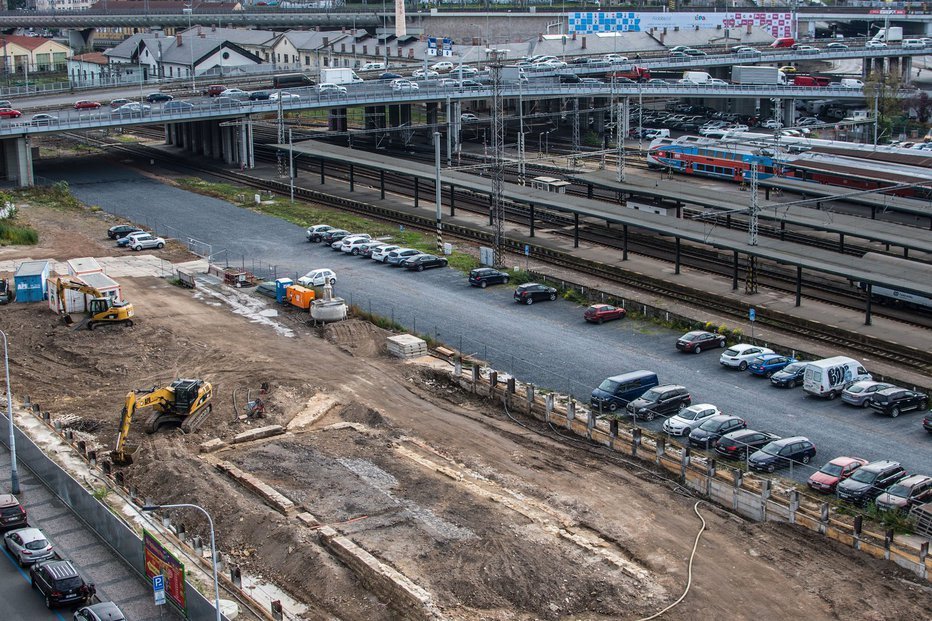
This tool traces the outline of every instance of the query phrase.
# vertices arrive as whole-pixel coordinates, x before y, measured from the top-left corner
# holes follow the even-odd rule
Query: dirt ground
[[[696,500],[651,472],[559,440],[515,424],[501,411],[444,382],[437,374],[392,360],[384,352],[384,332],[354,319],[319,332],[303,323],[306,316],[287,312],[273,319],[291,328],[293,337],[235,314],[214,295],[177,288],[157,278],[125,278],[120,281],[139,318],[133,328],[75,332],[63,325],[45,305],[14,304],[0,309],[0,326],[9,333],[14,390],[111,448],[126,391],[166,384],[178,376],[210,380],[215,390],[213,413],[196,433],[168,432],[147,436],[135,425],[130,440],[142,446],[133,465],[124,469],[129,483],[156,502],[193,501],[205,506],[217,520],[218,545],[248,572],[274,581],[309,606],[307,619],[397,619],[390,605],[362,586],[350,570],[318,545],[315,531],[279,514],[201,459],[199,444],[212,438],[226,439],[257,425],[282,424],[289,433],[214,454],[261,479],[429,592],[445,618],[458,619],[639,619],[662,608],[680,596],[686,581],[687,562],[700,522],[693,509]],[[890,563],[874,561],[790,525],[750,523],[704,503],[698,507],[708,526],[697,551],[690,594],[664,619],[932,619],[932,589]],[[114,250],[103,234],[110,221],[100,214],[23,209],[24,216],[40,230],[41,248],[0,248],[0,258],[109,256]],[[262,381],[270,383],[265,419],[242,422],[232,404],[255,396]],[[204,527],[192,518],[179,516],[195,531]],[[189,258],[176,248],[166,256],[178,260]]]

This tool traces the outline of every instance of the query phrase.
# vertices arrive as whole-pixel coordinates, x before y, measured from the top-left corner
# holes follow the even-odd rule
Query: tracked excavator
[[[78,281],[63,277],[60,277],[57,282],[57,290],[59,313],[64,315],[66,323],[75,323],[73,318],[67,312],[65,300],[66,290],[73,290],[91,296],[88,307],[89,313],[73,327],[77,330],[86,326],[91,331],[98,325],[111,325],[120,324],[126,326],[133,326],[134,308],[131,303],[115,301],[110,297],[105,295],[95,288]]]
[[[166,426],[180,427],[184,432],[192,432],[200,426],[212,410],[212,387],[210,383],[197,379],[178,379],[166,387],[132,391],[127,394],[122,414],[118,437],[116,442],[115,449],[111,454],[111,461],[116,465],[130,465],[138,446],[130,446],[126,442],[134,415],[142,408],[151,407],[153,411],[146,420],[145,432],[151,434]]]

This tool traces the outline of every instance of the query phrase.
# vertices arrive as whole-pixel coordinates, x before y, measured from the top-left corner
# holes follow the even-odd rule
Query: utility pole
[[[437,247],[438,255],[443,256],[442,225],[442,196],[441,173],[441,133],[438,131],[434,133],[435,161],[435,187],[436,221]]]
[[[288,133],[289,151],[289,167],[290,189],[290,202],[294,204],[294,190],[295,174],[292,133],[292,131],[289,127]]]
[[[517,141],[518,155],[519,165],[518,163],[519,182],[521,185],[525,184],[526,166],[525,141],[523,103],[523,83],[519,78],[519,131]]]
[[[753,246],[758,245],[758,219],[759,213],[758,190],[758,161],[752,161],[750,165],[750,198],[748,232],[748,245]],[[748,265],[745,282],[745,294],[756,294],[758,291],[758,284],[756,266],[756,256],[748,254]]]
[[[493,94],[492,125],[493,167],[492,173],[493,189],[492,219],[494,227],[494,262],[496,266],[503,266],[505,261],[504,252],[504,202],[503,195],[504,173],[504,99],[502,95],[502,62],[506,57],[508,50],[490,49],[488,53],[491,60]]]
[[[630,112],[628,97],[624,97],[621,103],[618,104],[618,111],[616,115],[616,141],[618,169],[617,170],[617,181],[623,184],[626,180],[626,167],[624,141],[629,132]]]
[[[574,169],[577,168],[578,162],[578,155],[580,151],[579,101],[578,97],[573,97],[573,104],[572,135],[572,146],[573,154],[572,161]]]

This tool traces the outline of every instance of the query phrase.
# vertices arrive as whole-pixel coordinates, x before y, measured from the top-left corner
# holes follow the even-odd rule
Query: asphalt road
[[[104,167],[92,160],[66,169],[36,171],[42,176],[67,180],[78,198],[141,224],[169,223],[187,235],[212,244],[215,256],[223,248],[237,265],[243,256],[247,267],[255,260],[279,266],[278,276],[288,276],[327,266],[337,272],[336,294],[362,307],[434,336],[465,352],[474,353],[522,379],[585,399],[605,377],[636,369],[653,369],[664,383],[679,383],[690,389],[694,403],[710,402],[729,414],[742,416],[751,428],[784,436],[805,435],[817,445],[816,467],[838,455],[899,460],[911,472],[932,473],[932,436],[921,428],[921,414],[909,413],[895,419],[876,416],[871,411],[851,408],[837,400],[830,402],[804,396],[801,389],[783,390],[772,387],[767,380],[720,367],[716,350],[697,355],[677,353],[673,345],[679,334],[648,323],[627,320],[600,325],[585,324],[580,306],[561,300],[525,306],[513,303],[512,288],[499,286],[483,290],[469,287],[463,274],[448,268],[413,274],[306,242],[301,227],[230,205],[222,201],[162,185],[126,168]],[[793,478],[805,479],[812,469],[797,468]],[[658,430],[662,420],[646,425]]]
[[[161,612],[154,604],[151,587],[134,573],[65,505],[20,463],[19,472],[22,493],[16,496],[27,510],[29,525],[39,528],[50,540],[61,557],[72,561],[88,582],[95,583],[100,601],[114,601],[130,621],[172,621],[180,618],[166,606]],[[39,593],[31,589],[28,569],[21,569],[6,550],[0,546],[0,599],[2,610],[0,617],[3,621],[37,621],[44,620],[71,621],[73,608],[69,606],[49,611]],[[0,446],[0,490],[5,493],[10,490],[10,468],[9,453],[5,446]],[[3,428],[5,433],[7,423],[3,419]]]

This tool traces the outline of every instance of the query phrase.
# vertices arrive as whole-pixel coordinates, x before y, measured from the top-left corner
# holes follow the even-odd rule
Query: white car
[[[412,77],[416,79],[430,79],[439,77],[439,73],[436,71],[428,69],[419,69],[412,72]]]
[[[448,72],[454,70],[454,64],[449,61],[441,61],[432,65],[431,69],[438,72]]]
[[[380,262],[385,263],[386,260],[389,253],[398,249],[401,248],[399,245],[394,245],[390,244],[388,245],[382,246],[377,249],[371,254],[371,258],[376,261]]]
[[[457,74],[457,77],[461,72],[464,77],[473,77],[478,73],[478,69],[469,65],[458,65],[455,69],[453,73]]]
[[[148,233],[139,233],[129,235],[130,240],[127,245],[130,248],[135,251],[141,251],[142,249],[155,248],[160,249],[165,246],[165,240],[160,237],[156,237]]]
[[[769,119],[760,125],[763,127],[769,129],[783,129],[783,123],[774,119]]]
[[[460,119],[461,123],[470,123],[479,122],[480,118],[476,115],[472,113],[462,113]]]
[[[346,87],[333,83],[326,82],[318,84],[317,88],[319,95],[341,95],[346,94],[347,90]]]
[[[870,40],[865,43],[865,48],[870,49],[879,49],[888,47],[886,43],[881,41]]]
[[[628,61],[628,58],[620,54],[610,53],[603,56],[603,60],[612,63],[623,63]]]
[[[542,62],[537,62],[531,65],[531,69],[540,70],[556,69],[563,68],[567,67],[567,63],[557,59],[553,59]]]
[[[320,268],[311,271],[298,279],[297,283],[302,286],[307,287],[322,286],[328,283],[332,286],[336,283],[337,279],[334,270],[324,268]]]
[[[320,242],[324,233],[334,228],[332,226],[324,224],[319,224],[317,225],[312,225],[306,229],[306,236],[309,242]]]
[[[340,247],[341,251],[355,255],[359,254],[361,246],[370,242],[372,238],[368,235],[363,236],[357,236],[344,238],[343,242]]]
[[[276,102],[280,100],[283,102],[294,101],[300,100],[300,95],[287,92],[283,91],[278,91],[270,94],[268,101],[272,102]],[[342,89],[341,93],[345,93],[346,91],[345,87],[338,87]]]
[[[423,253],[418,250],[410,248],[398,248],[398,249],[391,251],[387,256],[384,262],[394,267],[400,265],[404,260]]]
[[[817,54],[821,52],[820,49],[813,46],[804,45],[797,48],[796,52],[799,54]]]
[[[52,545],[38,528],[27,527],[11,531],[4,535],[4,545],[13,557],[14,556],[21,567],[42,560],[52,558],[54,554]]]
[[[704,422],[707,418],[721,414],[720,410],[714,405],[704,403],[702,404],[696,404],[680,410],[679,412],[665,421],[663,425],[663,431],[672,436],[687,436],[696,428]]]
[[[222,91],[219,96],[225,97],[240,98],[249,98],[249,93],[241,89],[237,88],[230,88]]]
[[[746,370],[749,363],[759,356],[774,353],[771,349],[750,344],[737,344],[723,352],[720,357],[720,364],[727,367],[740,369],[742,371]]]
[[[712,78],[706,81],[706,85],[712,85],[717,86],[728,85],[729,83],[722,79],[716,78]]]
[[[415,91],[419,90],[419,85],[416,83],[406,79],[396,79],[391,82],[391,87],[393,91]]]
[[[746,125],[742,124],[735,124],[726,128],[724,128],[731,132],[748,132],[750,128]]]

